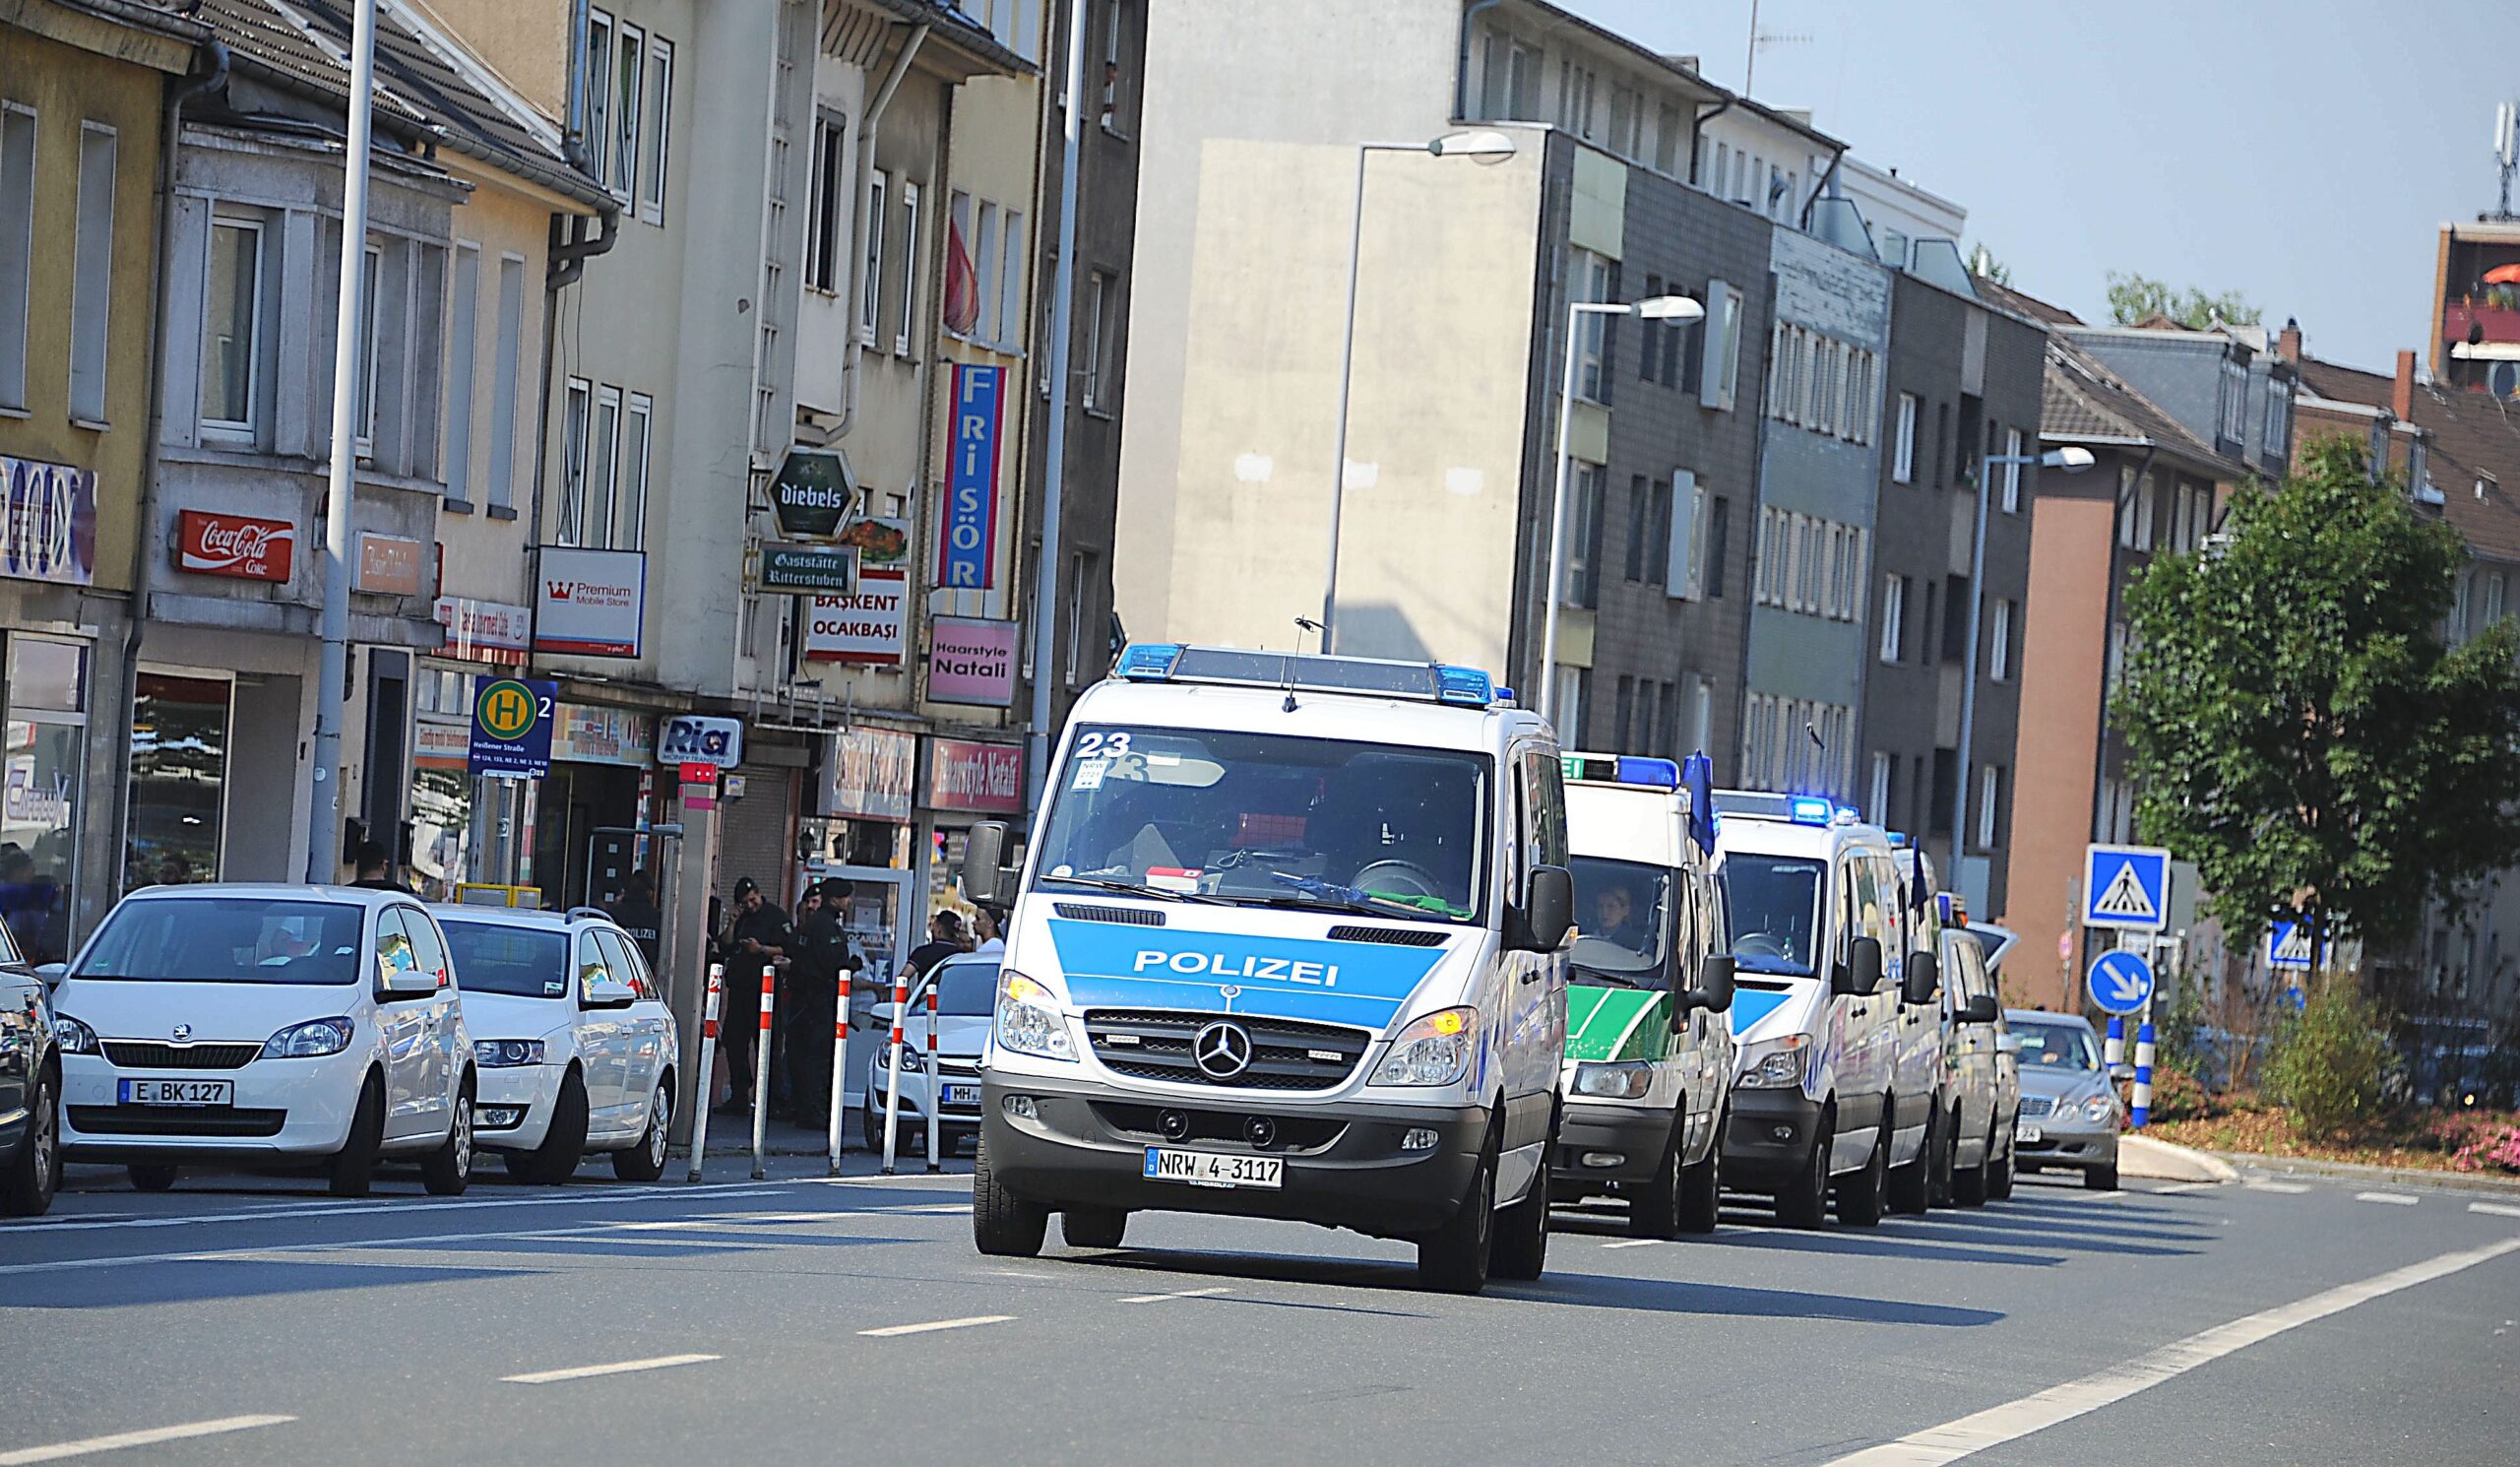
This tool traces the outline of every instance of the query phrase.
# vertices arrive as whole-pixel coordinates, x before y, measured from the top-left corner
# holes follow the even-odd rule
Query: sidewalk
[[[809,1126],[773,1116],[765,1126],[765,1154],[778,1157],[827,1157],[829,1152],[827,1127]],[[711,1113],[705,1150],[709,1158],[751,1155],[752,1113],[747,1110]],[[853,1164],[880,1152],[881,1132],[876,1133],[872,1149],[861,1132],[860,1117],[854,1105],[844,1112],[844,1155]],[[916,1152],[909,1148],[916,1128],[914,1118],[906,1115],[901,1125],[897,1163],[906,1168],[923,1169],[926,1161],[923,1141]],[[674,1146],[670,1154],[687,1162],[689,1146]],[[940,1160],[950,1165],[955,1158],[953,1152],[940,1152]]]
[[[2218,1151],[2208,1153],[2241,1170],[2276,1177],[2297,1176],[2480,1193],[2520,1198],[2520,1179],[2490,1174],[2388,1167],[2300,1158]]]

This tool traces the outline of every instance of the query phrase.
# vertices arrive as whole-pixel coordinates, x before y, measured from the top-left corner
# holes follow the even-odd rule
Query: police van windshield
[[[1669,871],[1645,864],[1576,855],[1570,861],[1575,889],[1578,933],[1570,956],[1574,982],[1656,989],[1669,987],[1668,939],[1671,925],[1670,878]]]
[[[1482,908],[1482,842],[1491,760],[1484,754],[1247,733],[1094,726],[1079,728],[1058,783],[1036,869],[1040,886],[1126,890],[1192,900],[1342,909],[1391,917],[1476,922]]]
[[[1767,856],[1750,853],[1729,853],[1724,857],[1723,881],[1737,966],[1742,972],[1801,977],[1815,975],[1823,863],[1815,860]]]

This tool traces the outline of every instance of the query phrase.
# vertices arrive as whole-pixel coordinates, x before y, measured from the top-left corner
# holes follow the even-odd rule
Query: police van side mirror
[[[1527,878],[1519,946],[1525,950],[1545,953],[1554,951],[1563,943],[1573,925],[1574,894],[1571,873],[1563,866],[1542,865],[1534,867]]]
[[[1871,994],[1879,986],[1883,973],[1883,950],[1877,937],[1855,937],[1850,943],[1847,961],[1838,967],[1832,987],[1834,994],[1846,996],[1863,996]]]
[[[975,824],[968,834],[959,878],[965,897],[976,906],[1001,902],[1013,884],[1010,873],[1004,869],[1008,828],[1003,821],[982,821]]]
[[[1964,1024],[1990,1025],[1999,1017],[1996,1001],[1991,995],[1982,993],[1973,996],[1966,1000],[1958,1016]]]
[[[1713,954],[1700,960],[1699,987],[1685,993],[1682,1001],[1672,1006],[1672,1029],[1676,1034],[1685,1028],[1689,1010],[1701,1008],[1718,1013],[1729,1012],[1734,997],[1735,980],[1735,961],[1730,954]]]
[[[1937,958],[1933,953],[1922,950],[1911,954],[1903,975],[1903,1001],[1909,1006],[1922,1006],[1933,1002],[1939,990]]]

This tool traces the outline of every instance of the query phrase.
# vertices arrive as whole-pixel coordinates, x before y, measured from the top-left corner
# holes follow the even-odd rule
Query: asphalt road
[[[2514,1200],[2428,1189],[2392,1203],[2350,1181],[2098,1192],[2028,1179],[2010,1203],[1821,1235],[1777,1231],[1743,1208],[1711,1240],[1632,1244],[1609,1213],[1560,1212],[1545,1280],[1461,1300],[1415,1291],[1409,1247],[1291,1225],[1140,1215],[1122,1251],[1052,1247],[1037,1262],[982,1259],[970,1247],[965,1177],[823,1178],[818,1161],[781,1161],[763,1183],[726,1158],[705,1185],[523,1187],[487,1177],[461,1200],[422,1197],[414,1176],[386,1174],[374,1199],[337,1202],[310,1180],[189,1176],[168,1195],[134,1194],[110,1171],[78,1168],[51,1218],[0,1226],[0,1467],[32,1461],[715,1464],[726,1462],[1147,1463],[1271,1462],[1971,1463],[2487,1463],[2511,1461],[2520,1425],[2520,1211]]]

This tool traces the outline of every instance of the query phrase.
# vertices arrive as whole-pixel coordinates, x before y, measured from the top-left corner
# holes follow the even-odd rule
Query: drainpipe
[[[1471,61],[1471,39],[1473,23],[1479,15],[1501,4],[1504,0],[1472,0],[1463,13],[1460,26],[1455,99],[1453,114],[1456,119],[1468,119],[1468,74]]]
[[[156,270],[152,363],[149,381],[140,508],[133,556],[132,590],[123,655],[121,700],[126,732],[136,721],[136,681],[158,563],[151,546],[158,520],[161,450],[165,416],[165,383],[168,355],[168,317],[163,304],[170,294],[174,262],[168,245],[183,107],[194,98],[226,86],[231,58],[223,43],[214,38],[199,47],[194,70],[169,90],[162,112],[156,209]],[[116,892],[123,886],[128,848],[131,762],[127,738],[123,754],[112,766]]]
[[[830,433],[827,442],[846,436],[851,428],[858,398],[859,366],[864,345],[859,326],[865,283],[858,277],[865,260],[870,221],[866,206],[881,119],[931,27],[922,21],[911,31],[871,99],[866,104],[860,126],[852,189],[852,251],[850,264],[850,290],[843,297],[848,316],[847,345],[845,350],[843,405],[838,424]]]
[[[1697,159],[1705,125],[1733,108],[1738,98],[1728,94],[1723,100],[1703,112],[1693,110],[1690,138],[1690,154],[1687,180],[1691,185],[1712,191],[1709,185],[1700,182],[1697,175]]]
[[[1833,197],[1844,156],[1843,151],[1832,156],[1828,170],[1814,186],[1811,195],[1804,200],[1798,214],[1797,228],[1808,233],[1812,210],[1822,197]]]

